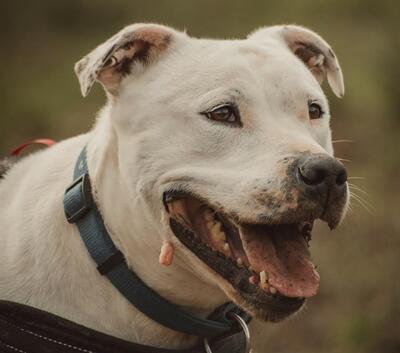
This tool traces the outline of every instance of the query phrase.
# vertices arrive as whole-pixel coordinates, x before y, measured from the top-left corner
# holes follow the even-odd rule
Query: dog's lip
[[[282,224],[273,226],[262,224],[243,224],[228,217],[218,209],[214,211],[218,216],[218,221],[223,225],[212,224],[211,228],[220,226],[224,228],[221,236],[219,228],[215,233],[206,227],[207,220],[200,217],[186,214],[187,208],[186,203],[180,204],[183,200],[197,200],[196,207],[199,211],[202,207],[209,208],[209,203],[202,198],[187,192],[177,191],[164,192],[163,199],[166,209],[170,216],[189,229],[202,241],[211,246],[214,250],[234,259],[239,267],[247,267],[250,271],[249,281],[253,284],[258,286],[268,293],[293,298],[311,297],[316,294],[319,282],[319,277],[304,245],[299,237],[292,234],[299,232],[294,228],[301,226],[297,224],[288,225]],[[265,244],[265,237],[261,238],[264,245],[260,246],[272,259],[267,261],[257,248],[261,244],[259,239],[255,239],[261,226],[268,230],[271,236],[275,237],[273,243],[266,241],[270,245]],[[282,244],[281,237],[276,237],[276,231],[279,227],[279,233],[284,233],[287,241],[285,245],[278,247],[283,253],[284,263],[276,257],[275,242]],[[311,238],[312,222],[304,222],[302,230],[306,232],[304,238]],[[296,258],[289,254],[294,251],[304,254]],[[285,267],[287,263],[293,270],[288,271]],[[253,234],[251,239],[247,234]],[[251,245],[256,241],[257,246]],[[237,234],[232,234],[233,229]],[[245,251],[242,244],[245,244]],[[306,239],[307,243],[311,239]],[[297,264],[297,268],[293,269]]]

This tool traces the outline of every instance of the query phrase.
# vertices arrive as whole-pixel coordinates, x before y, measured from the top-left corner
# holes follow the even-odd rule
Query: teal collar
[[[73,177],[75,181],[65,190],[64,201],[65,214],[69,223],[73,223],[77,226],[82,239],[100,274],[107,277],[114,286],[128,301],[149,318],[171,329],[187,334],[207,338],[213,338],[236,330],[237,326],[229,315],[234,312],[246,321],[250,321],[250,316],[233,303],[229,303],[221,307],[208,319],[198,318],[184,311],[158,294],[141,280],[133,270],[128,267],[123,255],[113,242],[105,226],[101,215],[93,199],[87,161],[86,146],[80,154],[76,163]]]

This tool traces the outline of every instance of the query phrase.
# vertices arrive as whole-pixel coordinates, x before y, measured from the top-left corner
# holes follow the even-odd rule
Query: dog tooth
[[[206,222],[207,227],[209,230],[211,234],[213,234],[213,230],[212,230],[215,224],[215,222],[211,220]]]
[[[214,224],[213,225],[211,229],[211,232],[215,234],[218,234],[221,230],[221,224],[218,222]]]
[[[223,245],[223,250],[227,252],[230,251],[230,248],[228,243],[226,241]]]
[[[220,237],[222,241],[226,242],[226,235],[224,231],[220,231],[219,233],[219,237]]]
[[[270,286],[270,290],[271,294],[276,294],[277,293],[277,289],[274,287]]]
[[[241,267],[243,266],[243,260],[241,258],[237,258],[237,260],[236,261],[238,266]]]
[[[260,279],[263,281],[268,282],[268,277],[269,279],[268,273],[264,270],[260,272]]]
[[[217,243],[225,243],[226,241],[226,237],[224,232],[220,231],[216,232],[211,232],[211,236],[213,240]]]
[[[219,240],[219,241],[226,242],[226,234],[222,231],[217,232],[219,233],[214,234],[215,238]]]
[[[260,285],[263,290],[268,290],[269,287],[268,282],[268,276],[266,272],[267,271],[263,271],[259,273],[260,279]]]

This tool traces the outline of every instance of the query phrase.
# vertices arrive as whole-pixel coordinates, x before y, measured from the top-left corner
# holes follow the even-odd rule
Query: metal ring
[[[239,315],[233,312],[229,313],[230,317],[231,316],[238,322],[242,329],[245,336],[246,341],[245,344],[245,348],[244,353],[250,353],[251,349],[251,344],[250,340],[251,340],[249,328],[248,328],[247,324],[243,318]],[[206,353],[213,353],[210,346],[207,338],[204,338],[204,346]]]
[[[204,346],[206,353],[213,353],[209,345],[208,340],[207,338],[204,338]]]

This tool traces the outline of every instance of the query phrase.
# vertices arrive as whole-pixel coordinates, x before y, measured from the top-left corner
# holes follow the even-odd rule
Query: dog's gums
[[[270,312],[264,318],[275,321],[287,316],[281,312],[271,314],[271,301],[285,301],[283,308],[286,304],[303,303],[305,299],[316,294],[319,283],[319,276],[310,258],[308,248],[311,237],[312,222],[304,222],[297,224],[280,224],[276,225],[254,224],[236,224],[226,216],[212,208],[207,204],[194,197],[186,195],[178,196],[168,192],[165,197],[165,201],[170,220],[171,228],[180,241],[203,261],[213,270],[230,283],[247,302],[251,302],[251,297],[257,298],[257,310],[263,305],[263,297],[268,297],[262,310]],[[302,305],[289,305],[290,313],[300,308]]]

